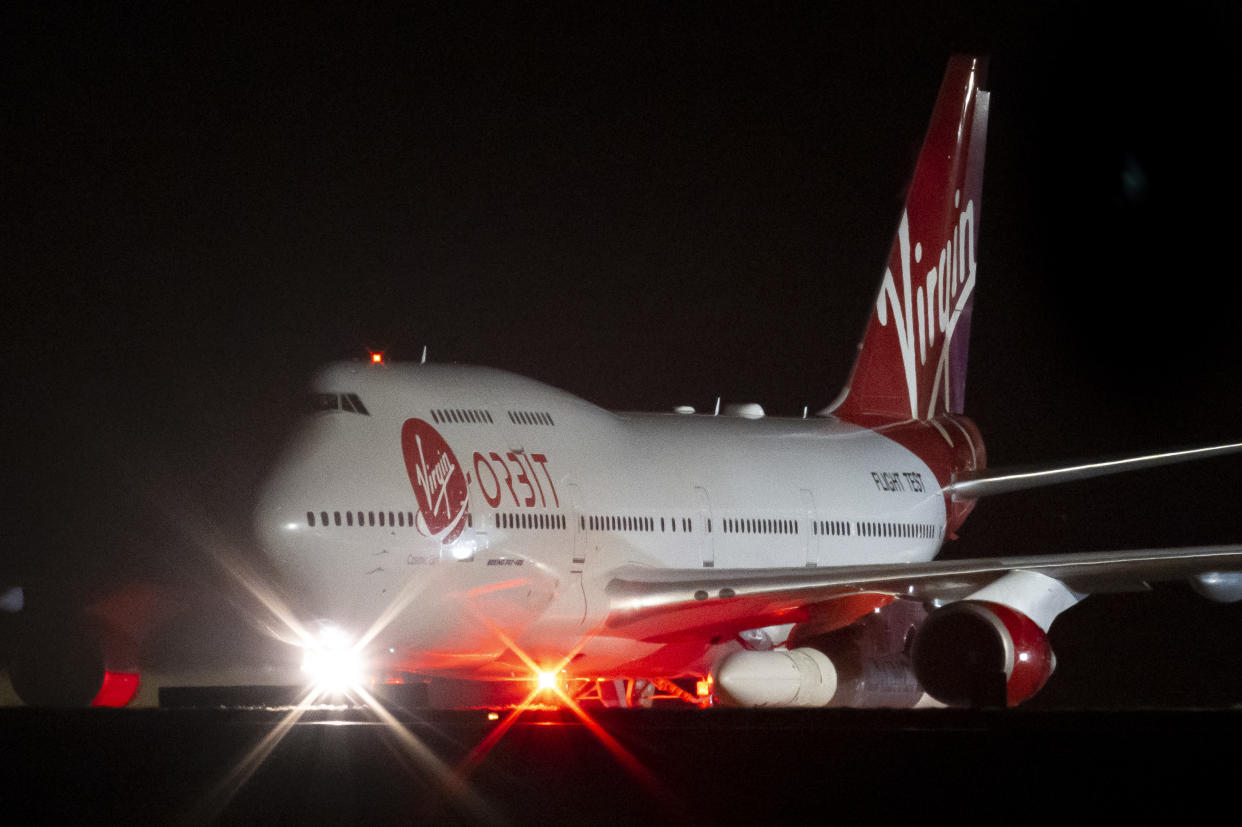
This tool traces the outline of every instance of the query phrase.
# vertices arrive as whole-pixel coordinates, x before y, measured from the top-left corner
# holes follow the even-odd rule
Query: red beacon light
[[[383,352],[375,352],[369,351],[370,357],[370,363],[373,365],[384,365],[384,356]]]

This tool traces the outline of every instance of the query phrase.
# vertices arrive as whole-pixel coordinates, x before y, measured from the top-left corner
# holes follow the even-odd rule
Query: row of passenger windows
[[[513,411],[508,411],[507,413],[511,422],[515,424],[532,425],[546,425],[550,426],[554,425],[553,419],[549,413],[543,412]]]
[[[797,520],[784,519],[722,518],[721,522],[724,533],[779,534],[799,534]],[[708,528],[710,532],[710,521]]]
[[[935,524],[878,522],[857,521],[853,523],[843,520],[812,521],[813,534],[820,536],[850,536],[919,539],[939,539],[941,531]],[[721,521],[724,533],[798,534],[800,530],[798,520],[778,519],[725,518]],[[708,530],[712,530],[709,521]]]
[[[320,526],[371,527],[375,526],[386,527],[415,527],[413,511],[338,511],[306,512],[307,527],[316,527],[317,521]],[[473,527],[472,515],[466,513],[467,526]]]
[[[533,512],[520,512],[516,513],[498,512],[495,516],[495,523],[497,528],[514,529],[563,529],[567,528],[565,515]]]
[[[813,533],[819,536],[847,536],[919,539],[942,539],[944,529],[934,524],[826,520],[812,522]],[[607,531],[693,533],[693,520],[688,517],[652,517],[613,515],[584,515],[580,517],[580,528],[595,531]],[[414,514],[410,511],[332,511],[306,512],[307,527],[323,526],[368,527],[415,527]],[[790,519],[726,518],[721,520],[721,530],[727,534],[775,534],[796,535],[800,532],[798,520]],[[493,516],[496,528],[562,530],[568,528],[565,515],[533,512],[498,512]],[[467,527],[473,527],[473,516],[467,513]],[[708,532],[712,531],[711,519],[705,524]]]
[[[659,517],[658,529],[655,517],[647,517],[612,515],[585,515],[580,520],[581,527],[595,531],[663,532],[670,531],[675,534],[679,529],[684,533],[691,533],[693,524],[690,517],[667,517]]]
[[[440,424],[448,423],[465,424],[494,424],[490,412],[484,409],[432,409],[431,414],[435,423]]]
[[[454,423],[459,424],[495,424],[490,411],[483,409],[430,409],[432,420],[438,424]],[[550,413],[531,411],[510,411],[506,412],[511,423],[521,425],[555,425]]]
[[[934,524],[909,523],[871,522],[857,522],[854,526],[859,536],[871,537],[921,539],[940,539],[942,535],[942,529]]]

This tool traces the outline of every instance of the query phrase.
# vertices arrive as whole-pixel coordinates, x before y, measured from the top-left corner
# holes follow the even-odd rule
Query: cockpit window
[[[308,410],[312,413],[337,410],[339,406],[337,394],[323,393],[311,393],[308,398]]]
[[[351,393],[346,394],[330,393],[310,393],[307,399],[307,409],[310,414],[341,410],[364,415],[370,415],[368,411],[357,394]]]

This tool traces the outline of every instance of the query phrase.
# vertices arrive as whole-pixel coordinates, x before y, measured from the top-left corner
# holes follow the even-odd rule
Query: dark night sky
[[[1234,206],[1239,180],[1231,112],[1241,78],[1232,51],[1237,12],[1190,4],[1177,14],[1085,12],[1068,3],[1015,12],[984,3],[957,12],[839,11],[833,3],[736,12],[671,12],[652,6],[504,13],[481,8],[381,16],[348,8],[257,17],[248,5],[215,11],[33,8],[7,15],[3,39],[3,301],[8,475],[0,579],[96,584],[123,571],[195,581],[205,566],[158,503],[173,501],[241,539],[255,489],[315,365],[382,347],[393,358],[484,363],[533,376],[615,409],[756,400],[778,415],[824,406],[844,381],[900,210],[900,197],[950,51],[990,53],[992,104],[968,404],[996,466],[1202,444],[1241,437]],[[1239,461],[1227,460],[983,503],[950,554],[960,557],[1242,540]],[[1216,635],[1242,625],[1237,610],[1184,605],[1175,591],[1154,634],[1208,625]],[[1100,600],[1114,623],[1128,610]]]

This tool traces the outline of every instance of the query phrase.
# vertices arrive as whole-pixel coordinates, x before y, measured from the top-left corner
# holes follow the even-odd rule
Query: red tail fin
[[[930,419],[944,413],[962,413],[970,321],[976,277],[976,257],[989,94],[981,89],[987,67],[983,59],[957,55],[950,60],[920,154],[879,293],[847,387],[828,412],[853,423],[873,425],[896,420]]]

